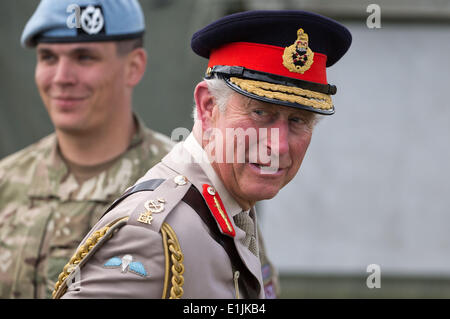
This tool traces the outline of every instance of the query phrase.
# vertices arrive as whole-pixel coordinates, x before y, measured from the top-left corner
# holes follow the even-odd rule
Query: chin
[[[61,122],[56,122],[54,123],[55,129],[56,129],[67,134],[77,134],[85,132],[86,130],[85,126],[79,123],[75,122],[63,122],[59,121]]]
[[[69,133],[72,132],[78,132],[83,130],[83,129],[86,125],[87,121],[83,119],[83,117],[73,113],[71,114],[57,113],[50,117],[56,129]]]
[[[261,191],[261,186],[259,185],[257,190],[250,191],[246,192],[248,198],[250,202],[256,202],[264,200],[268,200],[274,198],[278,193],[280,189],[278,188],[273,187],[265,188]]]

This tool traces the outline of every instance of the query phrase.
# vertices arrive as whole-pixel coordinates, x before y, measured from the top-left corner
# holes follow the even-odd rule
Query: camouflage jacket
[[[112,201],[119,196],[151,167],[157,163],[172,148],[173,143],[166,137],[149,129],[138,119],[138,129],[127,150],[106,170],[79,185],[62,158],[58,155],[56,134],[52,134],[32,145],[0,161],[0,298],[50,298],[58,275],[73,253],[81,240],[95,224]]]

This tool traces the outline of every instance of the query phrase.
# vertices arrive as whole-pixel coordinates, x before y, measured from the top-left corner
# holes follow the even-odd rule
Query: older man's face
[[[223,159],[211,163],[227,189],[232,195],[244,208],[252,206],[256,201],[273,198],[281,188],[291,181],[296,174],[302,162],[311,139],[314,117],[314,113],[292,108],[263,102],[245,97],[236,93],[231,96],[225,112],[220,112],[216,106],[213,112],[213,126],[222,132],[224,155]],[[227,131],[243,129],[248,132],[252,130],[257,133],[258,138],[254,142],[248,137],[244,144],[238,141],[238,134],[233,136],[229,134],[227,139]],[[238,157],[240,147],[245,149],[245,162],[239,161]],[[265,161],[260,154],[271,154],[270,162]],[[234,156],[234,160],[230,162],[230,150]],[[267,138],[263,134],[266,128]],[[256,152],[260,155],[255,157]]]
[[[69,132],[82,133],[91,130],[98,130],[112,120],[115,114],[122,114],[116,110],[124,105],[125,79],[125,60],[117,55],[117,50],[115,42],[105,42],[101,43],[39,44],[37,48],[37,64],[35,74],[35,79],[39,92],[55,128]]]

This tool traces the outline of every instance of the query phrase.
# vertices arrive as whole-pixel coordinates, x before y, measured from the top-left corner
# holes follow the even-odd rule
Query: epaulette
[[[131,214],[117,218],[112,222],[92,233],[79,247],[59,276],[52,295],[53,299],[58,299],[66,292],[68,283],[73,279],[75,273],[89,260],[92,255],[122,227],[128,224],[145,227],[161,233],[163,240],[166,261],[165,266],[166,270],[164,286],[162,297],[165,298],[169,294],[169,298],[180,298],[184,292],[182,288],[184,281],[183,274],[184,270],[183,261],[183,255],[176,235],[172,228],[164,221],[173,208],[181,201],[191,186],[186,177],[178,175],[168,179],[154,179],[145,181],[137,184],[130,188],[107,209],[102,218],[109,213],[126,198],[136,193],[146,191],[150,193],[146,200],[135,207]],[[167,194],[170,194],[170,202],[164,199]],[[169,281],[173,285],[169,291]],[[170,281],[169,278],[169,273],[173,274]],[[153,217],[158,213],[158,218]]]
[[[177,206],[189,189],[191,185],[187,178],[181,175],[177,175],[166,180],[158,184],[158,186],[147,195],[144,201],[139,204],[134,208],[129,217],[128,224],[138,226],[145,227],[153,230],[159,232],[167,217],[176,205]],[[137,187],[133,192],[140,191],[140,187]]]

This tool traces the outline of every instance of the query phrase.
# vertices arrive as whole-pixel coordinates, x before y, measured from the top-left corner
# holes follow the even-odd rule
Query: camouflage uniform
[[[137,130],[127,150],[106,170],[79,185],[57,150],[57,142],[55,134],[51,134],[38,142],[0,161],[0,298],[49,298],[60,271],[70,258],[81,240],[96,223],[111,202],[155,164],[174,146],[168,138],[145,127],[142,121],[137,120]]]

